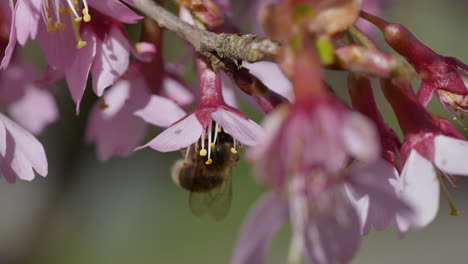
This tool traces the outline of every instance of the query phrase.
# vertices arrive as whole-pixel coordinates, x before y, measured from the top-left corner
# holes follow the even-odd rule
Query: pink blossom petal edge
[[[263,61],[254,63],[243,62],[242,66],[246,68],[254,75],[259,79],[272,91],[286,98],[289,102],[293,102],[295,98],[291,82],[287,78],[279,68],[278,64],[271,62],[267,62]]]
[[[2,128],[0,134],[0,141],[6,144],[0,148],[1,155],[0,160],[0,168],[5,178],[9,181],[13,181],[16,176],[24,180],[30,180],[34,179],[34,174],[33,169],[42,176],[46,176],[48,172],[48,167],[46,155],[42,145],[34,136],[24,129],[2,114],[0,114],[0,125]]]
[[[286,201],[274,193],[268,193],[259,201],[251,211],[243,227],[232,259],[231,260],[231,264],[254,264],[263,263],[266,254],[271,241],[275,233],[288,219],[288,210]]]
[[[155,150],[162,152],[166,152],[175,151],[187,147],[195,142],[199,139],[203,132],[203,128],[197,118],[195,114],[192,113],[185,118],[176,123],[161,133],[147,144],[135,149],[138,150],[149,146]]]
[[[10,30],[9,42],[8,43],[6,49],[5,47],[4,55],[1,61],[0,67],[0,71],[2,69],[6,69],[9,64],[15,47],[17,42],[16,31],[16,27],[14,26],[9,26]],[[11,25],[15,25],[15,21],[16,19],[14,15],[12,15],[12,13],[7,11],[7,23],[11,23]],[[10,0],[9,3],[9,7],[2,7],[3,9],[7,8],[12,8],[13,2],[14,1]],[[6,3],[4,0],[2,3]]]
[[[413,222],[410,222],[406,219],[401,217],[397,217],[397,226],[400,233],[404,234],[411,228],[420,228],[425,226],[432,222],[436,216],[439,205],[439,181],[433,164],[420,155],[417,151],[412,150],[405,164],[400,178],[399,185],[403,199],[410,205],[415,212],[415,217]]]
[[[40,9],[43,1],[33,0],[21,0],[16,3],[16,6],[14,14],[15,18],[15,23],[11,26],[15,28],[16,34],[16,38],[20,45],[24,46],[29,37],[35,40],[38,30],[38,23],[41,23],[40,18]]]
[[[463,140],[455,139],[447,136],[439,135],[434,138],[434,162],[437,167],[444,172],[449,174],[462,175],[468,175],[468,162],[466,162],[468,155],[468,142]]]
[[[93,77],[93,88],[97,96],[102,96],[104,89],[113,84],[120,76],[124,74],[128,67],[129,63],[129,42],[120,29],[116,27],[112,27],[106,40],[107,41],[98,41],[96,45],[96,55],[91,68],[91,72]]]
[[[346,118],[345,116],[345,123],[343,126],[343,133],[344,143],[349,153],[353,156],[359,160],[369,162],[374,161],[378,159],[380,155],[380,145],[377,131],[374,126],[371,120],[358,113],[350,112]]]
[[[79,50],[75,59],[68,69],[66,69],[65,76],[73,99],[76,104],[76,112],[78,115],[81,100],[85,90],[87,80],[96,51],[96,40],[94,36],[85,32],[83,35],[83,39],[87,41],[87,45]]]
[[[134,12],[126,6],[119,1],[111,0],[95,0],[89,2],[90,6],[102,13],[124,23],[134,24],[139,20],[143,18]],[[128,4],[134,4],[130,1],[126,1]]]
[[[167,127],[171,125],[182,118],[186,115],[185,111],[181,108],[174,102],[166,98],[156,95],[151,95],[149,100],[145,107],[134,112],[134,115],[140,117],[145,121],[151,124],[162,127]]]
[[[280,107],[276,109],[276,110],[266,117],[262,124],[265,134],[261,139],[260,137],[258,144],[254,148],[250,148],[248,153],[248,157],[253,160],[261,160],[264,155],[270,150],[271,146],[274,146],[274,141],[279,131],[283,124],[288,112],[285,107]]]
[[[163,79],[162,94],[166,96],[170,99],[174,101],[181,106],[187,106],[194,102],[195,98],[192,92],[188,89],[186,85],[173,74],[166,74],[165,78]]]
[[[56,103],[54,98],[48,91],[31,85],[30,87],[26,89],[23,97],[9,106],[9,111],[14,120],[15,120],[22,126],[32,133],[37,135],[43,131],[46,126],[56,121],[59,115]],[[38,111],[39,107],[41,111]]]
[[[256,145],[258,141],[264,136],[264,132],[261,126],[249,119],[245,119],[238,115],[232,112],[222,108],[220,108],[211,114],[215,121],[218,122],[225,132],[229,134],[235,139],[245,145],[252,146]]]

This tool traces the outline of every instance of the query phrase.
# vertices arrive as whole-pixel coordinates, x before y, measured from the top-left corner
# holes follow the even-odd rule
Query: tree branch
[[[186,23],[170,12],[152,0],[133,0],[135,7],[147,16],[153,19],[161,26],[176,33],[183,39],[189,42],[200,54],[214,53],[221,58],[228,58],[238,60],[244,60],[250,62],[254,62],[262,60],[271,60],[277,53],[279,49],[279,44],[268,39],[256,40],[256,36],[252,34],[242,34],[244,35],[222,33],[218,34],[197,28],[191,25]]]

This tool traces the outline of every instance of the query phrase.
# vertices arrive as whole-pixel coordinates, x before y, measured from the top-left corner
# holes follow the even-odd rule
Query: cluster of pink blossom
[[[43,145],[34,137],[59,118],[55,100],[46,86],[64,78],[78,112],[90,73],[93,92],[99,97],[89,115],[86,140],[95,143],[98,158],[103,161],[115,156],[125,156],[147,146],[162,153],[184,149],[187,163],[192,151],[206,158],[206,166],[215,166],[219,136],[228,134],[232,153],[237,154],[243,145],[248,146],[247,156],[254,166],[256,179],[269,190],[255,207],[247,219],[232,260],[233,264],[262,263],[275,232],[290,219],[292,234],[288,262],[295,263],[303,259],[313,263],[349,263],[359,248],[361,237],[373,228],[381,230],[394,225],[402,237],[410,230],[427,226],[437,215],[440,189],[448,200],[454,216],[459,213],[449,195],[447,185],[455,187],[456,175],[468,175],[468,142],[452,123],[427,111],[426,106],[434,94],[459,124],[464,112],[468,111],[467,66],[455,58],[439,55],[416,39],[405,26],[388,22],[377,16],[381,7],[392,2],[381,0],[268,0],[246,1],[241,9],[255,12],[258,25],[252,28],[277,44],[268,61],[244,62],[212,52],[196,53],[191,51],[176,65],[167,64],[163,57],[164,29],[150,19],[133,12],[136,0],[1,0],[0,5],[0,48],[2,56],[0,75],[0,104],[5,113],[0,113],[0,171],[6,180],[12,183],[16,179],[33,180],[35,171],[42,176],[47,176],[47,161]],[[178,0],[178,19],[198,30],[234,33],[242,28],[228,0]],[[381,89],[395,114],[403,134],[402,141],[386,123],[375,102],[370,78],[379,80]],[[352,104],[348,105],[336,96],[325,79],[324,70],[337,70],[348,72],[348,91]],[[30,39],[37,41],[47,60],[47,69],[40,75],[22,58],[20,50]],[[262,127],[238,109],[237,92],[266,114]],[[182,78],[182,67],[194,60],[199,83],[195,92]],[[396,55],[379,50],[368,35],[381,33]],[[138,43],[131,42],[124,24],[141,24],[141,37]],[[146,144],[142,142],[150,125],[167,128]],[[421,83],[416,94],[412,88],[412,81],[420,79]],[[196,106],[189,112],[185,111],[196,101]]]

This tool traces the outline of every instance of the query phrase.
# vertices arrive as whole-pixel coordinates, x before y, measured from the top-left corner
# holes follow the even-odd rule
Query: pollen
[[[454,210],[452,209],[450,213],[451,216],[459,216],[460,215],[460,211],[455,209]]]
[[[232,154],[238,154],[238,152],[235,148],[231,147],[231,149],[230,149]]]
[[[222,132],[222,128],[218,128],[217,131],[218,132]]]
[[[205,163],[207,165],[209,165],[213,163],[213,160],[212,159],[208,159]]]
[[[199,156],[206,156],[207,154],[207,150],[205,149],[201,149],[199,154],[201,155]]]
[[[76,46],[77,49],[80,49],[86,46],[87,42],[80,39],[79,41],[78,39],[78,42]]]
[[[211,147],[215,147],[215,142],[212,142],[211,145]]]
[[[89,13],[88,14],[88,10],[89,9],[85,8],[82,10],[83,16],[84,23],[85,22],[89,22],[91,21],[91,17]]]

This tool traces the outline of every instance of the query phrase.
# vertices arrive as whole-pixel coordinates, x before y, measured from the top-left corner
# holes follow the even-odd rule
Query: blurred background
[[[113,264],[128,263],[228,263],[244,219],[251,207],[264,191],[253,179],[250,169],[243,161],[232,173],[233,185],[233,199],[229,214],[223,221],[217,222],[207,217],[196,217],[191,214],[188,205],[188,193],[175,186],[170,177],[170,168],[173,162],[180,157],[180,153],[159,153],[150,149],[139,151],[127,158],[114,158],[105,164],[97,161],[93,146],[83,144],[83,129],[86,123],[86,111],[95,99],[90,93],[85,99],[82,114],[74,117],[74,106],[62,82],[55,89],[60,99],[61,121],[49,127],[40,139],[45,145],[49,161],[49,175],[45,178],[38,177],[32,182],[19,181],[15,184],[9,184],[0,179],[0,263],[68,264],[89,263]],[[405,239],[398,239],[394,229],[381,232],[373,231],[363,239],[361,248],[353,264],[394,263],[430,264],[435,263],[465,263],[468,255],[468,181],[460,178],[459,189],[450,191],[463,214],[457,217],[450,216],[446,200],[442,197],[438,219],[424,230],[409,233]],[[433,0],[396,1],[384,13],[384,18],[404,24],[422,41],[439,53],[468,62],[468,36],[466,32],[468,1],[454,0],[441,1]],[[286,226],[275,237],[266,263],[285,263],[288,247],[290,230]],[[166,49],[168,59],[177,58],[181,45],[175,36],[168,34]],[[333,88],[342,95],[345,90],[343,74],[329,73]],[[24,53],[41,66],[39,53],[33,43]],[[381,100],[382,109],[390,123],[395,124],[395,119],[388,105]],[[448,116],[437,102],[432,102],[431,109],[439,115]],[[262,116],[247,108],[259,122]],[[376,34],[381,46],[386,46]]]

